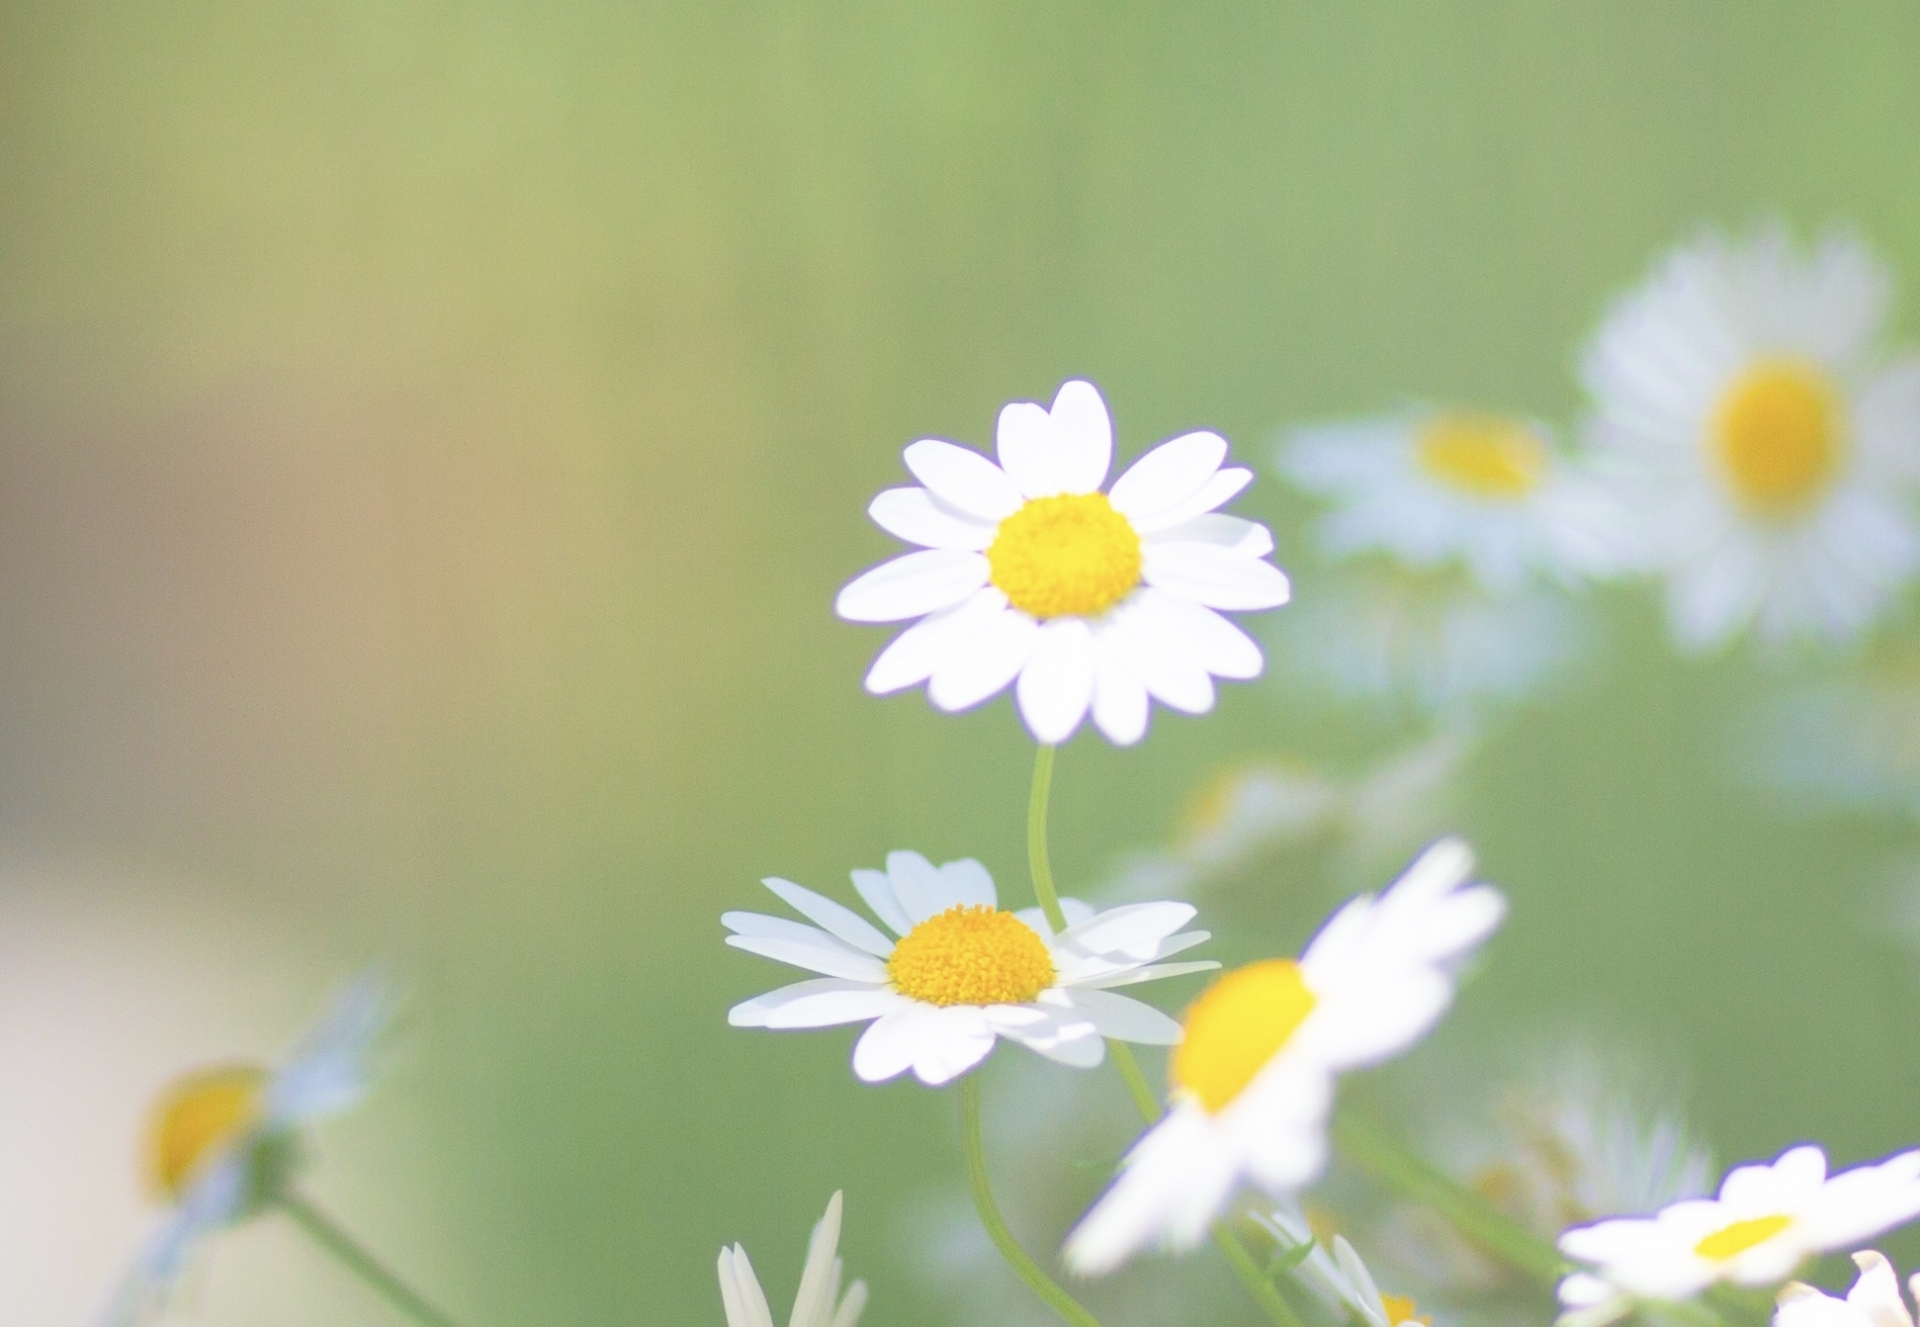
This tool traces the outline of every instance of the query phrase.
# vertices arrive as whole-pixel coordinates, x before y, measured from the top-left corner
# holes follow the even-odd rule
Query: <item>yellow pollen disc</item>
[[[1416,460],[1429,475],[1457,489],[1483,499],[1517,499],[1531,492],[1543,480],[1550,460],[1547,448],[1535,429],[1520,421],[1489,415],[1452,413],[1440,415],[1420,428],[1415,443]]]
[[[148,1137],[149,1178],[157,1190],[169,1199],[179,1199],[204,1162],[238,1138],[258,1119],[263,1091],[268,1076],[265,1070],[251,1066],[227,1066],[190,1075],[170,1087],[154,1109]]]
[[[1303,981],[1298,963],[1292,960],[1265,960],[1233,971],[1215,980],[1186,1012],[1183,1039],[1175,1048],[1169,1064],[1174,1091],[1197,1101],[1212,1114],[1227,1106],[1285,1045],[1316,1004],[1316,998]]]
[[[1772,1215],[1735,1222],[1699,1241],[1694,1250],[1700,1257],[1716,1262],[1725,1262],[1758,1245],[1787,1228],[1791,1223],[1791,1218],[1783,1215]]]
[[[1822,368],[1799,360],[1764,361],[1747,370],[1722,396],[1711,421],[1711,446],[1729,485],[1746,505],[1765,514],[1789,512],[1821,493],[1835,472],[1846,442],[1845,409],[1835,385]]]
[[[1029,1002],[1054,983],[1055,971],[1049,950],[1036,932],[1012,914],[983,905],[959,905],[921,922],[897,943],[887,965],[893,987],[910,998],[941,1006],[1009,1004]]]
[[[1016,607],[1038,618],[1096,615],[1119,601],[1140,582],[1142,563],[1141,539],[1126,518],[1114,509],[1104,493],[1035,498],[1001,522],[987,553],[992,581]]]
[[[1417,1306],[1415,1300],[1409,1297],[1382,1294],[1381,1298],[1389,1327],[1396,1327],[1410,1321],[1430,1325],[1431,1318],[1417,1316]]]

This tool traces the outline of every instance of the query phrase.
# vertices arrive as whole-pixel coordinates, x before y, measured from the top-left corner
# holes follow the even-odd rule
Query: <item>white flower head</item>
[[[857,1281],[840,1294],[843,1266],[837,1252],[843,1205],[842,1193],[835,1192],[819,1222],[814,1227],[788,1327],[855,1327],[868,1299],[865,1282]],[[775,1327],[769,1306],[744,1247],[737,1244],[722,1249],[718,1259],[718,1275],[727,1327]]]
[[[148,1140],[149,1181],[170,1208],[123,1282],[104,1320],[112,1324],[131,1322],[178,1277],[199,1239],[256,1213],[273,1201],[299,1164],[306,1127],[356,1106],[372,1084],[371,1054],[390,1017],[393,1003],[390,988],[378,974],[369,972],[338,990],[326,1012],[276,1068],[234,1063],[186,1075],[167,1090],[155,1108]]]
[[[1616,495],[1558,449],[1547,426],[1531,420],[1481,412],[1423,407],[1370,419],[1296,429],[1279,451],[1279,469],[1293,484],[1333,505],[1313,526],[1319,548],[1331,561],[1366,552],[1381,552],[1422,571],[1458,564],[1483,591],[1504,597],[1546,581],[1569,587],[1626,571],[1638,558],[1633,524]]]
[[[1738,1166],[1725,1177],[1717,1197],[1674,1202],[1649,1218],[1612,1219],[1569,1229],[1558,1240],[1562,1254],[1591,1268],[1563,1280],[1559,1297],[1570,1308],[1587,1308],[1616,1299],[1686,1300],[1720,1280],[1747,1286],[1780,1285],[1808,1257],[1858,1244],[1920,1215],[1920,1149],[1828,1177],[1824,1151],[1810,1144],[1788,1150],[1772,1163]]]
[[[939,1086],[974,1068],[1003,1036],[1064,1064],[1091,1068],[1104,1058],[1104,1036],[1151,1045],[1178,1041],[1180,1025],[1153,1007],[1112,992],[1113,987],[1219,967],[1212,961],[1164,963],[1163,959],[1207,940],[1206,931],[1180,932],[1197,910],[1179,902],[1134,903],[1097,912],[1075,899],[1061,900],[1068,927],[1056,935],[1038,910],[1001,911],[990,873],[972,858],[935,866],[917,852],[890,852],[886,871],[854,870],[854,887],[893,937],[837,902],[781,878],[768,878],[766,886],[816,926],[751,912],[728,912],[721,917],[734,947],[824,974],[744,1001],[728,1013],[732,1026],[795,1029],[872,1022],[856,1043],[851,1066],[867,1083],[888,1080],[910,1069],[925,1085]]]
[[[1678,644],[1690,651],[1718,646],[1751,626],[1770,644],[1799,636],[1833,644],[1857,640],[1920,567],[1920,537],[1911,503],[1920,464],[1920,356],[1884,360],[1879,345],[1890,297],[1890,276],[1856,239],[1830,233],[1809,253],[1798,252],[1782,226],[1772,225],[1741,241],[1712,232],[1666,256],[1645,285],[1616,302],[1585,356],[1583,375],[1594,405],[1589,437],[1595,451],[1635,485],[1634,502],[1648,520],[1650,557],[1666,578],[1670,625]]]
[[[1852,1255],[1860,1274],[1844,1299],[1833,1297],[1801,1282],[1791,1282],[1779,1292],[1773,1327],[1914,1327],[1914,1319],[1902,1297],[1900,1284],[1891,1264],[1877,1251],[1863,1251]],[[1920,1275],[1910,1281],[1914,1294],[1920,1298]]]
[[[944,711],[962,711],[1014,685],[1022,718],[1037,741],[1056,744],[1071,736],[1086,715],[1117,745],[1136,743],[1147,730],[1150,698],[1184,713],[1206,713],[1214,703],[1213,679],[1257,677],[1264,661],[1256,644],[1220,613],[1275,608],[1289,599],[1288,579],[1266,559],[1275,545],[1265,526],[1215,512],[1252,480],[1249,470],[1224,466],[1228,443],[1212,431],[1186,433],[1148,451],[1103,492],[1114,444],[1108,409],[1093,384],[1072,379],[1061,386],[1050,408],[1022,400],[1003,407],[997,425],[997,461],[947,441],[925,438],[905,448],[905,464],[922,485],[882,491],[868,511],[884,530],[921,547],[861,574],[840,592],[836,611],[849,621],[881,623],[919,619],[878,655],[865,680],[870,693],[887,694],[925,683],[932,703]]]
[[[1266,960],[1225,973],[1186,1012],[1184,1034],[1168,1066],[1173,1085],[1169,1111],[1130,1150],[1119,1176],[1069,1237],[1065,1252],[1069,1265],[1082,1274],[1103,1274],[1151,1242],[1179,1249],[1195,1245],[1244,1179],[1278,1195],[1296,1191],[1320,1176],[1327,1159],[1327,1124],[1338,1074],[1385,1060],[1409,1048],[1432,1028],[1453,999],[1455,969],[1496,928],[1505,913],[1504,899],[1490,886],[1467,883],[1474,864],[1470,850],[1458,839],[1445,839],[1425,851],[1387,891],[1353,898],[1325,923],[1298,960]]]

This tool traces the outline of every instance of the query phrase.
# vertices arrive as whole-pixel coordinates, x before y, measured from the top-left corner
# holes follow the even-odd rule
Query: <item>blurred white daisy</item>
[[[837,1252],[843,1206],[842,1193],[835,1192],[819,1222],[814,1227],[788,1327],[855,1327],[868,1299],[865,1282],[857,1280],[840,1295],[843,1267]],[[737,1243],[722,1249],[718,1259],[718,1274],[727,1327],[775,1327],[770,1308],[744,1247]]]
[[[1899,1281],[1889,1260],[1876,1251],[1864,1251],[1852,1255],[1860,1274],[1844,1299],[1830,1296],[1805,1283],[1791,1282],[1779,1292],[1773,1327],[1914,1327],[1914,1320],[1903,1298]],[[1910,1281],[1916,1298],[1920,1301],[1920,1275]]]
[[[1003,1036],[1064,1064],[1091,1068],[1104,1058],[1104,1038],[1167,1045],[1179,1039],[1180,1025],[1153,1007],[1113,992],[1111,988],[1220,966],[1212,961],[1164,963],[1163,959],[1207,940],[1207,932],[1179,932],[1197,910],[1178,902],[1137,903],[1097,912],[1078,900],[1061,900],[1069,927],[1055,935],[1038,909],[1002,912],[988,870],[970,858],[935,866],[917,852],[890,852],[886,871],[855,870],[852,882],[870,909],[899,939],[888,936],[851,909],[789,881],[769,877],[765,886],[817,926],[751,912],[728,912],[721,917],[734,947],[824,974],[744,1001],[728,1013],[731,1025],[794,1030],[872,1021],[854,1047],[852,1069],[867,1083],[888,1080],[911,1068],[923,1084],[942,1085],[976,1066]]]
[[[1295,486],[1332,504],[1312,527],[1321,552],[1335,562],[1361,552],[1380,552],[1422,571],[1459,564],[1480,588],[1494,595],[1510,595],[1546,581],[1571,586],[1621,573],[1637,560],[1633,524],[1612,489],[1597,482],[1559,450],[1544,424],[1517,417],[1453,409],[1419,408],[1383,417],[1295,429],[1279,451],[1278,468]]]
[[[390,991],[379,977],[367,973],[338,992],[325,1014],[277,1068],[248,1064],[221,1066],[190,1074],[169,1088],[155,1107],[147,1145],[148,1178],[157,1196],[170,1207],[115,1295],[104,1321],[110,1324],[131,1323],[175,1281],[200,1238],[270,1207],[283,1193],[300,1164],[306,1126],[351,1108],[362,1099],[371,1083],[370,1054],[391,1013]]]
[[[1253,478],[1247,469],[1224,467],[1228,443],[1212,431],[1186,433],[1147,452],[1104,492],[1114,441],[1107,407],[1092,383],[1071,379],[1060,388],[1050,407],[1013,401],[1000,412],[996,433],[998,462],[947,441],[925,438],[904,449],[905,464],[922,485],[883,491],[870,506],[870,516],[889,533],[921,547],[861,574],[839,593],[838,614],[857,623],[917,620],[877,657],[865,680],[868,691],[884,695],[926,682],[930,701],[945,711],[966,710],[1014,684],[1021,716],[1038,742],[1059,743],[1071,735],[1089,712],[1107,738],[1126,746],[1146,733],[1150,698],[1186,713],[1205,713],[1214,703],[1213,678],[1247,679],[1262,671],[1261,651],[1222,611],[1269,609],[1288,601],[1288,579],[1266,559],[1274,542],[1264,525],[1215,513]]]
[[[1594,405],[1589,440],[1633,484],[1634,500],[1648,522],[1650,555],[1666,577],[1670,626],[1680,646],[1694,651],[1722,644],[1752,625],[1769,643],[1802,636],[1832,643],[1856,640],[1920,568],[1920,538],[1911,504],[1920,462],[1920,356],[1884,357],[1880,346],[1891,290],[1890,276],[1856,239],[1830,233],[1808,255],[1796,251],[1783,227],[1774,224],[1741,241],[1712,232],[1666,256],[1646,284],[1615,303],[1585,357],[1583,375]]]
[[[1574,1310],[1593,1310],[1580,1320],[1607,1317],[1637,1299],[1687,1300],[1720,1280],[1747,1286],[1778,1286],[1813,1254],[1841,1250],[1920,1216],[1920,1149],[1828,1177],[1824,1151],[1811,1145],[1791,1148],[1772,1163],[1741,1166],[1728,1173],[1716,1198],[1687,1200],[1669,1205],[1651,1217],[1606,1220],[1567,1230],[1558,1241],[1562,1254],[1590,1268],[1564,1278],[1559,1291],[1562,1303]]]
[[[1318,1177],[1326,1164],[1327,1126],[1337,1074],[1387,1059],[1411,1046],[1435,1024],[1454,996],[1453,970],[1498,926],[1505,900],[1488,885],[1467,885],[1474,859],[1463,841],[1448,838],[1427,849],[1384,894],[1351,899],[1323,926],[1298,961],[1269,959],[1219,977],[1186,1013],[1183,1036],[1170,1060],[1171,1108],[1131,1149],[1116,1180],[1071,1234],[1065,1247],[1068,1264],[1083,1275],[1109,1271],[1149,1242],[1183,1249],[1196,1243],[1245,1178],[1275,1194],[1293,1192]]]

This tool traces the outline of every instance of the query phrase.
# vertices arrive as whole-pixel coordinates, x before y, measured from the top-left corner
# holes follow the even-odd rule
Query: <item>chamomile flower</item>
[[[389,1017],[392,999],[384,982],[370,973],[341,989],[324,1015],[276,1069],[247,1063],[219,1066],[187,1075],[169,1088],[155,1106],[147,1144],[148,1181],[169,1209],[118,1291],[105,1320],[108,1324],[130,1323],[176,1279],[200,1239],[268,1208],[283,1192],[301,1163],[305,1127],[357,1105],[371,1085],[370,1054]]]
[[[1284,1259],[1298,1259],[1293,1268],[1294,1278],[1314,1292],[1337,1315],[1357,1318],[1361,1327],[1430,1327],[1430,1320],[1418,1315],[1414,1299],[1381,1293],[1368,1267],[1345,1236],[1334,1235],[1331,1256],[1313,1234],[1302,1212],[1292,1205],[1284,1205],[1270,1212],[1255,1214],[1255,1220],[1268,1232]]]
[[[1149,1242],[1191,1248],[1245,1179],[1275,1194],[1295,1191],[1319,1177],[1327,1158],[1327,1122],[1339,1073],[1383,1061],[1416,1043],[1437,1021],[1454,996],[1453,970],[1496,928],[1505,913],[1504,899],[1490,886],[1466,884],[1474,861],[1464,842],[1448,838],[1429,848],[1384,894],[1353,898],[1324,925],[1298,960],[1267,960],[1229,972],[1215,981],[1185,1014],[1184,1034],[1170,1060],[1171,1107],[1131,1150],[1117,1179],[1070,1235],[1066,1261],[1083,1275],[1108,1272]]]
[[[823,1216],[814,1227],[788,1327],[855,1327],[868,1299],[865,1282],[856,1280],[843,1295],[839,1292],[844,1269],[837,1253],[843,1205],[841,1192],[834,1193]],[[744,1247],[737,1243],[722,1249],[718,1259],[718,1274],[727,1327],[775,1327],[769,1306]]]
[[[1571,586],[1624,571],[1634,560],[1633,529],[1615,494],[1560,451],[1545,425],[1522,418],[1455,409],[1419,408],[1379,418],[1296,429],[1279,452],[1279,469],[1292,484],[1332,504],[1313,528],[1321,552],[1334,561],[1365,552],[1385,553],[1416,570],[1461,565],[1480,588],[1495,595],[1510,595],[1545,580]]]
[[[1832,1297],[1805,1283],[1791,1282],[1779,1292],[1773,1327],[1914,1327],[1914,1320],[1902,1296],[1899,1280],[1887,1258],[1875,1251],[1864,1251],[1852,1255],[1860,1274],[1844,1299]],[[1910,1281],[1916,1299],[1920,1301],[1920,1275]]]
[[[897,940],[841,904],[781,878],[767,878],[765,886],[817,926],[751,912],[724,913],[731,946],[824,974],[742,1002],[728,1013],[732,1026],[794,1029],[871,1022],[854,1047],[852,1068],[864,1082],[882,1082],[910,1069],[926,1085],[942,1085],[978,1065],[1001,1036],[1074,1067],[1093,1067],[1104,1058],[1104,1037],[1149,1044],[1169,1044],[1179,1039],[1180,1026],[1163,1013],[1109,988],[1218,967],[1212,961],[1169,963],[1160,960],[1207,940],[1207,932],[1179,932],[1197,911],[1188,903],[1164,902],[1130,904],[1098,912],[1075,900],[1061,901],[1069,926],[1056,935],[1038,910],[1000,911],[990,873],[972,858],[935,866],[917,852],[890,852],[886,871],[852,871],[855,889]]]
[[[1565,1278],[1559,1289],[1562,1303],[1575,1310],[1606,1310],[1609,1305],[1638,1299],[1687,1300],[1720,1280],[1753,1287],[1781,1284],[1811,1255],[1844,1249],[1920,1216],[1920,1149],[1828,1177],[1825,1153],[1811,1145],[1791,1148],[1772,1163],[1737,1167],[1726,1176],[1716,1198],[1675,1202],[1648,1218],[1614,1219],[1569,1229],[1559,1239],[1560,1252],[1590,1268]]]
[[[1668,255],[1645,285],[1615,303],[1585,357],[1583,375],[1594,406],[1589,438],[1598,453],[1640,479],[1636,502],[1647,518],[1651,557],[1666,578],[1670,628],[1681,647],[1696,651],[1724,643],[1751,625],[1769,643],[1800,636],[1839,644],[1858,639],[1920,567],[1920,540],[1911,503],[1920,464],[1920,356],[1883,357],[1880,345],[1892,284],[1886,271],[1856,240],[1837,232],[1803,255],[1776,224],[1743,241],[1712,233]]]
[[[1186,433],[1147,452],[1103,492],[1114,443],[1107,407],[1093,384],[1074,379],[1061,386],[1050,407],[1015,401],[1001,410],[996,433],[998,463],[950,442],[926,438],[905,448],[904,462],[922,486],[885,490],[870,504],[870,516],[889,533],[921,547],[859,575],[839,593],[837,611],[850,621],[879,623],[917,620],[878,655],[864,683],[876,695],[926,684],[931,702],[946,712],[967,709],[1013,685],[1026,727],[1042,743],[1064,742],[1087,716],[1117,745],[1136,743],[1147,730],[1150,698],[1184,713],[1205,713],[1214,703],[1213,678],[1248,679],[1263,669],[1261,651],[1223,612],[1274,608],[1289,599],[1288,579],[1266,559],[1275,545],[1265,526],[1215,512],[1251,481],[1251,471],[1224,466],[1228,443],[1212,431]]]

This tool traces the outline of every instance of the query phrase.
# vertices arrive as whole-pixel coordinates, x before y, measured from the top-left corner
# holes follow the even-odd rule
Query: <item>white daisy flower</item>
[[[275,1070],[252,1064],[227,1065],[190,1074],[169,1088],[155,1108],[147,1148],[150,1183],[170,1209],[126,1276],[104,1320],[112,1325],[131,1322],[174,1282],[199,1239],[261,1211],[279,1196],[300,1164],[305,1127],[353,1107],[371,1086],[370,1052],[390,1018],[391,994],[381,978],[368,973],[342,989],[319,1021]]]
[[[1338,1074],[1387,1059],[1414,1044],[1436,1023],[1454,996],[1453,970],[1496,928],[1505,913],[1504,899],[1488,885],[1466,885],[1474,860],[1463,841],[1448,838],[1428,848],[1384,894],[1353,898],[1324,925],[1298,960],[1266,960],[1222,975],[1190,1008],[1169,1068],[1173,1086],[1169,1112],[1133,1146],[1117,1179],[1067,1239],[1066,1261],[1082,1275],[1108,1272],[1149,1242],[1182,1249],[1196,1244],[1244,1178],[1275,1194],[1295,1191],[1318,1177],[1327,1162],[1327,1124]]]
[[[842,1194],[834,1193],[821,1220],[814,1227],[788,1327],[855,1327],[868,1299],[865,1282],[856,1280],[841,1296],[840,1289],[844,1269],[837,1253],[843,1205]],[[727,1327],[775,1327],[770,1309],[745,1249],[738,1243],[722,1249],[718,1261],[718,1274]]]
[[[1585,358],[1583,373],[1595,410],[1590,432],[1596,451],[1639,479],[1637,503],[1649,523],[1650,554],[1667,577],[1669,619],[1676,639],[1687,650],[1715,647],[1752,625],[1770,643],[1798,636],[1843,643],[1857,638],[1920,568],[1920,536],[1910,502],[1920,462],[1920,356],[1884,359],[1879,348],[1892,286],[1887,272],[1854,238],[1836,232],[1803,257],[1778,224],[1741,243],[1713,233],[1668,255],[1645,285],[1615,303]]]
[[[1844,1299],[1832,1297],[1805,1283],[1791,1282],[1779,1292],[1773,1327],[1914,1327],[1914,1320],[1902,1296],[1899,1280],[1888,1260],[1876,1251],[1864,1251],[1852,1255],[1860,1274]],[[1913,1292],[1920,1302],[1920,1275],[1909,1280]]]
[[[1737,1167],[1725,1177],[1717,1197],[1674,1202],[1650,1218],[1612,1219],[1567,1230],[1559,1239],[1560,1252],[1592,1269],[1567,1277],[1560,1286],[1561,1302],[1574,1309],[1602,1309],[1622,1299],[1687,1300],[1720,1280],[1747,1286],[1770,1286],[1785,1281],[1804,1260],[1815,1254],[1843,1249],[1920,1216],[1920,1149],[1828,1177],[1825,1155],[1818,1146],[1800,1146],[1783,1153],[1774,1163]]]
[[[1487,593],[1509,595],[1546,580],[1570,587],[1622,572],[1635,561],[1633,525],[1615,494],[1559,451],[1544,424],[1516,417],[1452,409],[1419,408],[1384,417],[1297,429],[1282,446],[1278,459],[1280,472],[1298,487],[1334,505],[1313,527],[1322,554],[1335,561],[1363,552],[1383,552],[1416,569],[1430,570],[1457,563]]]
[[[1137,903],[1097,912],[1075,899],[1061,900],[1069,927],[1055,935],[1038,909],[1002,912],[988,870],[970,858],[935,866],[917,852],[890,852],[886,871],[852,871],[853,885],[871,910],[898,938],[890,937],[852,910],[792,882],[772,877],[762,883],[817,927],[752,912],[728,912],[721,917],[734,947],[824,974],[744,1001],[728,1013],[732,1026],[796,1029],[872,1021],[854,1048],[852,1067],[861,1080],[880,1083],[910,1069],[926,1085],[941,1085],[974,1068],[1003,1036],[1067,1065],[1092,1068],[1104,1059],[1104,1038],[1168,1045],[1180,1038],[1180,1026],[1161,1012],[1109,988],[1219,967],[1213,961],[1162,963],[1163,959],[1207,940],[1208,932],[1179,932],[1197,911],[1185,902]]]
[[[1363,1260],[1345,1236],[1334,1235],[1332,1254],[1315,1238],[1303,1213],[1294,1205],[1284,1205],[1268,1213],[1256,1213],[1254,1219],[1269,1233],[1281,1255],[1299,1259],[1293,1264],[1293,1277],[1312,1291],[1337,1315],[1358,1317],[1360,1327],[1431,1327],[1430,1319],[1418,1316],[1416,1302],[1410,1297],[1382,1294]]]
[[[916,441],[903,452],[907,467],[923,486],[885,490],[868,509],[876,524],[920,548],[865,572],[839,592],[837,611],[849,621],[880,623],[919,619],[877,656],[864,685],[878,695],[926,683],[931,703],[948,712],[966,709],[1013,685],[1027,728],[1043,744],[1065,741],[1088,713],[1112,742],[1131,745],[1147,731],[1150,697],[1185,713],[1206,713],[1214,703],[1213,678],[1246,679],[1259,675],[1263,662],[1258,646],[1220,612],[1269,609],[1288,601],[1288,579],[1265,558],[1274,548],[1271,532],[1254,522],[1215,513],[1252,480],[1250,470],[1223,466],[1228,443],[1212,431],[1186,433],[1147,452],[1103,493],[1114,445],[1107,407],[1092,383],[1071,379],[1058,390],[1050,409],[1033,402],[1012,402],[1001,410],[996,431],[998,462],[938,438]]]

